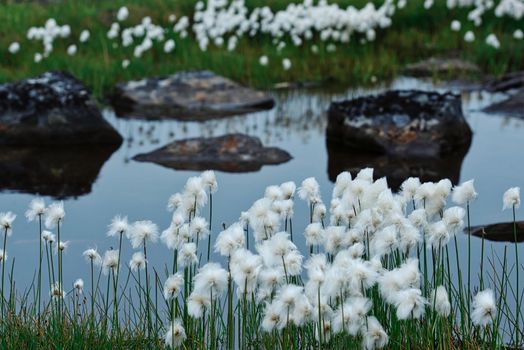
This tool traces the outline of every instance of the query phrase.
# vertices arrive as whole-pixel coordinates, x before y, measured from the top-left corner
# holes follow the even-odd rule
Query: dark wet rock
[[[183,120],[191,120],[200,121],[274,108],[274,100],[263,92],[256,91],[240,85],[228,79],[207,71],[196,71],[192,72],[180,72],[174,75],[128,82],[117,84],[110,99],[119,117],[150,119],[171,118]]]
[[[66,147],[23,147],[4,146],[0,147],[0,190],[4,191],[34,194],[45,196],[50,196],[61,199],[76,197],[90,193],[101,169],[104,164],[118,147],[117,145],[93,145],[87,146],[74,145]]]
[[[500,102],[491,105],[482,110],[489,113],[501,114],[507,116],[515,117],[524,118],[524,88],[515,94],[511,95],[506,99]]]
[[[369,154],[363,153],[359,151],[347,149],[346,147],[327,142],[328,162],[327,168],[329,178],[333,183],[336,179],[337,175],[344,171],[349,171],[354,174],[364,168],[374,168],[374,178],[386,177],[388,181],[389,186],[394,189],[399,189],[403,181],[410,177],[419,177],[423,182],[431,181],[436,182],[444,178],[448,178],[453,184],[458,184],[460,179],[461,165],[469,147],[458,149],[454,153],[439,157],[422,158],[414,157],[410,158],[385,155]]]
[[[515,242],[514,233],[514,222],[506,222],[504,223],[497,223],[493,224],[476,226],[471,228],[471,233],[475,236],[480,237],[484,236],[484,238],[491,241],[502,242]],[[524,221],[516,222],[517,236],[517,242],[524,242]],[[464,231],[466,234],[469,230],[466,228]]]
[[[404,70],[404,74],[417,77],[445,76],[452,76],[479,73],[480,71],[478,66],[471,62],[456,58],[430,58],[419,62],[407,65]]]
[[[516,72],[509,73],[500,77],[491,79],[487,81],[483,84],[483,89],[492,92],[504,92],[509,90],[520,89],[524,89],[524,71],[518,71]]]
[[[471,142],[472,132],[462,113],[461,102],[461,96],[450,93],[441,93],[412,90],[408,91],[389,91],[380,95],[363,97],[339,102],[333,102],[329,109],[328,115],[327,138],[329,142],[343,145],[350,149],[357,149],[368,153],[383,154],[396,157],[423,158],[434,158],[453,153],[462,148],[468,148]]]
[[[13,83],[0,85],[0,145],[97,144],[120,144],[123,140],[118,133],[102,116],[92,96],[82,83],[69,73],[63,72],[47,72],[37,77]]]
[[[245,172],[258,171],[264,165],[274,165],[287,162],[292,158],[286,151],[273,147],[264,147],[258,138],[240,134],[231,134],[218,137],[208,138],[194,138],[176,141],[150,153],[137,155],[132,159],[144,162],[153,162],[169,168],[184,170],[204,170],[209,169],[227,172]]]

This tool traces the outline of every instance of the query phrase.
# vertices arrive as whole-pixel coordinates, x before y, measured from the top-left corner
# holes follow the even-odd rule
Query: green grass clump
[[[443,2],[438,2],[428,11],[423,9],[421,2],[411,0],[406,7],[394,14],[392,27],[377,30],[377,38],[373,43],[360,44],[360,35],[355,33],[349,44],[338,44],[335,52],[327,52],[327,44],[317,38],[296,48],[289,41],[285,49],[278,52],[270,37],[260,35],[254,38],[242,37],[235,51],[229,53],[225,47],[219,48],[210,45],[206,53],[200,50],[192,33],[185,39],[178,38],[171,32],[166,37],[176,39],[176,50],[169,54],[164,53],[162,44],[158,43],[139,59],[133,57],[133,46],[124,49],[118,40],[110,41],[106,35],[119,7],[126,4],[131,16],[121,25],[125,27],[136,24],[145,16],[150,16],[154,23],[170,29],[169,14],[192,16],[195,1],[135,0],[106,2],[73,0],[48,4],[37,2],[0,4],[0,81],[5,82],[30,77],[49,70],[69,70],[87,84],[100,97],[108,93],[116,82],[158,75],[172,74],[177,71],[191,69],[207,69],[254,87],[266,89],[279,82],[297,81],[322,83],[332,85],[361,85],[390,79],[396,76],[406,64],[431,56],[446,55],[457,55],[478,64],[485,74],[497,75],[510,71],[524,68],[524,41],[513,40],[512,33],[519,26],[518,21],[507,18],[497,19],[491,13],[484,16],[482,25],[478,28],[466,19],[468,10],[448,10]],[[29,26],[42,26],[49,17],[55,18],[59,24],[71,24],[72,34],[68,39],[56,39],[52,55],[38,64],[33,62],[34,53],[43,51],[40,43],[28,41],[25,36]],[[274,9],[283,9],[290,2],[283,0],[262,1],[247,0],[248,7],[267,5]],[[485,36],[494,32],[503,45],[497,51],[484,43]],[[13,41],[21,42],[22,50],[16,55],[8,54],[7,47]],[[450,21],[455,18],[461,20],[463,27],[460,33],[450,31]],[[91,37],[87,43],[78,43],[78,37],[82,29],[90,29]],[[466,30],[474,30],[477,40],[473,43],[464,43],[463,36]],[[352,5],[358,7],[365,5],[365,1],[339,0],[341,6]],[[67,46],[74,43],[78,45],[78,52],[73,58],[66,54]],[[283,57],[292,60],[292,69],[285,71],[281,64]],[[258,63],[262,54],[268,56],[270,64],[265,68]],[[122,68],[122,60],[127,58],[132,62],[127,70]],[[319,45],[318,55],[311,51],[311,44]]]

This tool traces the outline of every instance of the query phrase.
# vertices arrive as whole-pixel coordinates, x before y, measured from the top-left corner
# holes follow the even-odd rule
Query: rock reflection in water
[[[448,178],[453,184],[457,184],[460,179],[460,173],[463,160],[468,151],[469,147],[463,149],[457,150],[453,153],[439,158],[408,158],[394,157],[386,155],[366,154],[360,151],[351,149],[332,142],[327,142],[328,162],[328,176],[331,181],[335,181],[338,174],[344,171],[349,171],[354,174],[363,168],[369,167],[374,168],[374,178],[380,178],[386,176],[388,180],[388,184],[394,189],[398,189],[404,180],[410,177],[419,177],[421,181],[438,181],[444,178]]]
[[[49,196],[61,199],[76,197],[90,193],[93,185],[103,165],[116,150],[118,146],[76,146],[72,147],[51,148],[33,147],[0,147],[0,190]]]

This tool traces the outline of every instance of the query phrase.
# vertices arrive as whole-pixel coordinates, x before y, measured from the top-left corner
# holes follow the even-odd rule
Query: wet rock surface
[[[118,116],[130,118],[149,119],[174,118],[174,119],[202,121],[239,114],[252,112],[274,108],[274,99],[262,92],[256,91],[240,85],[228,79],[207,71],[196,71],[192,72],[181,72],[170,76],[146,79],[138,81],[133,81],[117,84],[111,97],[112,103]]]
[[[514,233],[514,222],[506,222],[504,223],[497,223],[493,224],[476,226],[471,228],[471,233],[475,236],[480,237],[484,236],[484,238],[491,241],[502,242],[515,242]],[[517,242],[524,242],[524,221],[516,222],[517,236]],[[467,228],[463,231],[467,234]]]
[[[92,96],[82,83],[69,73],[63,72],[47,72],[37,77],[24,80],[18,82],[0,85],[0,145],[41,145],[64,144],[120,144],[123,140],[118,133],[102,116]]]
[[[518,72],[513,72],[502,76],[502,77],[490,79],[483,84],[483,88],[488,91],[493,92],[504,92],[509,90],[518,89],[524,89],[524,71],[516,71]]]
[[[448,178],[453,184],[459,184],[462,163],[467,152],[468,148],[459,149],[452,154],[434,158],[400,157],[385,155],[367,154],[356,151],[349,150],[345,147],[327,142],[328,161],[327,170],[330,181],[335,182],[337,175],[344,171],[349,171],[354,174],[365,168],[374,168],[374,173],[376,178],[387,177],[389,186],[394,189],[399,189],[403,181],[410,177],[419,177],[421,181],[425,182],[429,181],[436,182],[444,178]]]
[[[516,93],[511,95],[506,99],[500,102],[491,105],[482,110],[485,112],[499,114],[512,117],[524,118],[524,88]]]
[[[49,196],[61,199],[76,197],[90,193],[102,167],[118,147],[117,145],[98,145],[86,146],[76,145],[67,147],[46,147],[4,146],[0,147],[0,190],[4,191],[34,194],[42,196]]]
[[[433,57],[419,62],[407,65],[404,70],[403,73],[407,75],[418,77],[445,76],[461,75],[476,73],[480,73],[480,70],[478,66],[471,62],[456,58],[437,58]]]
[[[389,91],[379,95],[363,97],[331,104],[328,112],[327,139],[329,143],[342,145],[350,149],[356,149],[368,153],[383,154],[394,157],[427,158],[434,158],[453,153],[460,149],[469,148],[472,136],[472,132],[463,115],[460,96],[450,93],[441,93],[413,90],[404,91]]]
[[[209,169],[227,172],[250,172],[260,170],[263,165],[274,165],[287,162],[292,158],[288,152],[274,147],[264,147],[258,138],[240,134],[230,134],[224,136],[209,138],[194,138],[176,141],[149,153],[137,155],[132,159],[143,162],[153,162],[166,167],[181,170],[204,170]]]

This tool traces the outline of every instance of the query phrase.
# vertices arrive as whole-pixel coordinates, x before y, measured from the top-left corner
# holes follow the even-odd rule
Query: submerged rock
[[[93,145],[87,146],[76,145],[65,147],[28,147],[22,146],[10,147],[4,146],[0,147],[0,190],[33,194],[44,196],[50,196],[61,199],[76,197],[90,193],[101,169],[104,164],[118,147],[117,145]]]
[[[328,114],[327,137],[328,141],[370,153],[386,154],[397,157],[417,157],[421,158],[436,157],[452,153],[461,148],[468,148],[471,142],[472,132],[462,113],[460,96],[450,93],[438,93],[413,90],[407,91],[389,91],[380,95],[363,97],[331,104]]]
[[[483,89],[492,92],[504,92],[509,90],[518,89],[524,89],[524,71],[518,71],[516,72],[509,73],[500,77],[491,79],[487,81],[483,84]]]
[[[511,95],[506,99],[500,102],[491,105],[483,109],[484,112],[490,113],[501,114],[507,116],[515,117],[524,118],[524,88],[515,94]]]
[[[0,145],[101,144],[121,144],[122,138],[118,133],[102,116],[92,96],[82,83],[69,73],[63,72],[47,72],[37,77],[13,83],[0,85]]]
[[[515,242],[514,233],[514,222],[507,222],[505,223],[497,223],[488,225],[471,227],[471,231],[472,235],[480,237],[484,236],[484,238],[491,241],[502,242]],[[524,221],[516,222],[517,236],[517,242],[524,242]],[[463,231],[467,234],[467,228]]]
[[[440,76],[452,76],[476,73],[480,73],[480,68],[472,62],[466,61],[456,58],[434,58],[434,57],[416,63],[407,65],[404,71],[405,74],[417,77],[430,77],[435,75]]]
[[[209,169],[227,172],[245,172],[258,171],[264,165],[274,165],[287,162],[292,158],[286,151],[273,147],[264,147],[258,138],[240,134],[231,134],[218,137],[208,138],[194,138],[176,141],[149,153],[137,155],[132,159],[143,162],[153,162],[169,168],[180,170],[204,170]]]
[[[116,85],[111,100],[119,117],[151,119],[170,118],[200,121],[273,108],[274,100],[263,92],[255,91],[208,71],[196,71],[192,72],[182,72],[169,76],[127,82]]]
[[[344,171],[349,171],[354,174],[365,168],[373,168],[374,172],[375,178],[387,177],[389,186],[394,189],[399,189],[403,181],[410,177],[419,177],[421,181],[425,182],[429,181],[436,182],[444,178],[448,179],[454,184],[459,184],[462,163],[467,152],[468,148],[457,149],[456,152],[440,157],[430,158],[408,157],[401,157],[386,155],[364,153],[354,150],[349,150],[345,147],[327,142],[328,162],[327,166],[328,176],[331,181],[335,183],[337,175]]]

